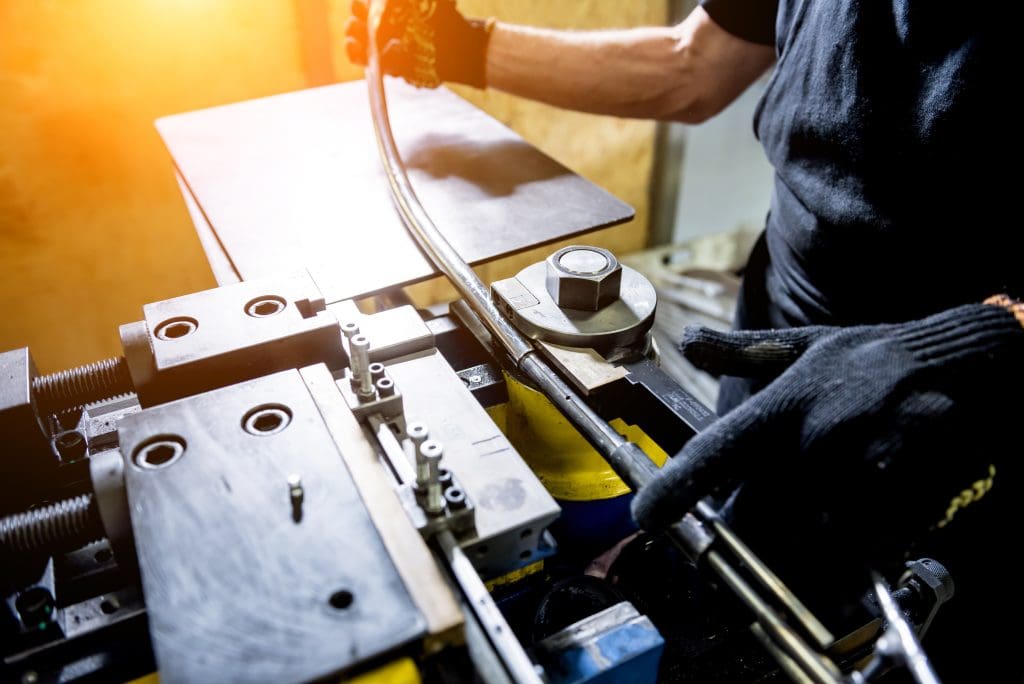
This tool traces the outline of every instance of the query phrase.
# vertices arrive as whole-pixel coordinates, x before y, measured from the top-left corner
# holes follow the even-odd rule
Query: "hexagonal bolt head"
[[[559,250],[547,258],[546,288],[559,307],[589,311],[597,311],[618,299],[622,276],[622,268],[615,256],[607,250],[598,247],[584,246],[570,246]]]

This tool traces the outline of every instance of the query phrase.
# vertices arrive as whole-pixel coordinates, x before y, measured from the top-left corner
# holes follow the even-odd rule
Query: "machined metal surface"
[[[653,324],[657,298],[653,285],[642,275],[630,267],[622,266],[619,275],[621,279],[616,298],[590,310],[562,307],[551,293],[549,284],[552,267],[550,259],[527,267],[512,278],[492,283],[492,292],[502,312],[526,335],[534,339],[568,346],[593,348],[606,354],[618,348],[625,348],[641,343]],[[574,278],[566,276],[560,279],[561,288],[574,287],[577,291],[585,284],[595,300],[600,296],[597,292],[598,284],[582,277]]]
[[[105,533],[119,558],[129,558],[132,550],[130,514],[124,484],[124,460],[119,450],[109,449],[92,455],[89,460],[90,478],[95,496],[98,513]]]
[[[431,262],[421,254],[394,214],[386,183],[377,162],[365,89],[357,82],[307,90],[162,118],[156,125],[174,160],[190,211],[220,284],[263,277],[289,270],[310,269],[329,303],[424,279],[437,272]],[[387,83],[399,144],[425,206],[444,228],[447,238],[465,261],[478,263],[631,219],[632,208],[544,154],[508,128],[446,89],[416,89],[395,79]]]
[[[603,248],[584,246],[570,246],[558,250],[546,259],[546,290],[559,307],[589,311],[597,311],[619,298],[622,275],[622,268],[617,259],[611,252]]]
[[[161,681],[218,681],[228,673],[234,681],[302,681],[341,673],[353,665],[422,637],[426,625],[388,554],[318,408],[298,371],[286,371],[156,407],[123,419],[119,433],[127,461],[125,476],[138,560]],[[288,416],[285,426],[271,420],[254,423],[255,432],[246,431],[246,415],[269,406]],[[182,452],[174,457],[170,449],[152,455],[145,467],[140,467],[138,453],[157,444],[182,444]],[[293,516],[293,474],[302,482],[302,516]]]
[[[306,272],[246,282],[145,305],[145,322],[122,326],[122,341],[137,393],[143,405],[155,404],[282,370],[322,362],[337,368],[344,360],[338,319],[326,309],[321,292]]]
[[[384,467],[373,442],[375,434],[382,447],[386,443],[396,448],[395,462],[406,466],[401,479],[413,479],[413,469],[404,458],[390,424],[374,414],[367,418],[368,430],[359,423],[338,391],[338,384],[324,365],[317,365],[301,369],[300,374],[319,408],[325,426],[341,449],[343,460],[359,491],[367,511],[378,530],[388,552],[413,600],[425,619],[430,641],[429,648],[437,647],[439,642],[460,642],[460,630],[464,622],[457,600],[441,569],[434,561],[434,557],[417,530],[409,524],[394,485],[394,480]]]
[[[485,576],[493,576],[516,566],[537,552],[542,533],[558,515],[560,509],[550,495],[444,358],[435,352],[399,359],[387,364],[387,371],[404,391],[405,414],[409,422],[421,422],[429,426],[430,438],[443,443],[444,466],[456,476],[475,508],[476,536],[460,540],[475,564]]]
[[[329,304],[327,309],[339,322],[344,333],[349,337],[346,327],[357,330],[353,335],[362,334],[370,341],[369,358],[371,363],[432,348],[434,344],[433,335],[416,310],[411,306],[405,305],[372,314],[363,314],[352,300]]]

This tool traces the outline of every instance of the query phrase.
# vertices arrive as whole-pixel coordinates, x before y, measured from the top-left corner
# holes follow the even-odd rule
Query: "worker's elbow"
[[[678,102],[663,118],[664,120],[693,125],[701,124],[714,117],[724,109],[724,105],[715,102],[710,98],[692,95],[684,101]]]
[[[689,124],[700,124],[715,116],[727,105],[716,90],[716,80],[715,75],[700,54],[684,43],[678,54],[676,70],[670,89],[662,94],[661,119]]]

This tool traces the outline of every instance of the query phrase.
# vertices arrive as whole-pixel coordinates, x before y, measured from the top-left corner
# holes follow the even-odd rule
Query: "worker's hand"
[[[385,73],[401,77],[416,86],[435,87],[444,82],[458,82],[481,88],[486,87],[486,53],[492,22],[465,18],[457,11],[455,0],[379,0],[382,9],[376,36],[382,69]],[[353,63],[365,66],[367,62],[368,28],[375,18],[368,15],[368,0],[352,0],[351,17],[346,28],[346,52]]]
[[[812,327],[787,330],[721,333],[702,328],[687,328],[681,349],[697,366],[716,374],[774,379],[768,386],[694,438],[664,468],[659,477],[638,491],[631,510],[644,529],[656,530],[676,521],[708,493],[730,491],[743,482],[737,500],[751,494],[759,505],[745,507],[746,514],[760,517],[761,529],[774,525],[776,535],[787,534],[788,517],[808,516],[804,530],[823,529],[840,522],[867,545],[882,525],[897,524],[901,538],[928,530],[986,492],[999,465],[996,444],[1005,443],[1017,426],[999,424],[996,414],[1015,404],[1024,374],[1024,328],[1005,307],[978,304],[963,306],[911,323],[840,328]]]

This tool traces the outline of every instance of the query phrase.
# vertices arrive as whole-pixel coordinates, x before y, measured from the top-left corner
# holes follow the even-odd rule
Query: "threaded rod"
[[[124,357],[116,357],[47,375],[34,378],[32,384],[33,395],[40,413],[47,415],[53,413],[78,408],[87,404],[134,391],[133,385],[127,363]]]
[[[40,508],[0,518],[0,550],[16,553],[29,553],[43,551],[58,553],[76,549],[104,537],[104,531],[94,496],[90,493],[59,501]]]

